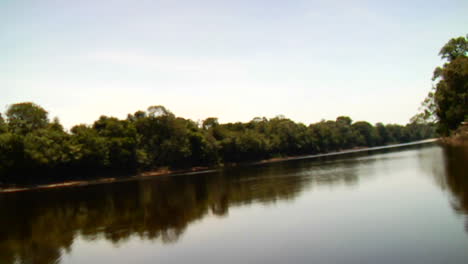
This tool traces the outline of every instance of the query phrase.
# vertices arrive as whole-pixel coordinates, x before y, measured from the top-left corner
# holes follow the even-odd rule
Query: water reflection
[[[451,192],[454,198],[452,203],[453,207],[456,211],[464,214],[468,214],[468,176],[467,172],[468,152],[468,148],[458,147],[448,147],[444,149],[445,156],[446,172],[446,181],[447,185]]]
[[[0,195],[1,214],[0,221],[0,263],[60,263],[61,252],[71,251],[74,240],[78,234],[86,240],[105,239],[116,244],[122,243],[134,236],[149,240],[158,239],[164,243],[175,243],[190,223],[207,215],[226,216],[230,207],[257,203],[270,204],[280,201],[292,201],[307,187],[326,185],[356,185],[358,181],[357,168],[361,162],[349,160],[326,162],[320,165],[319,161],[314,162],[300,160],[289,162],[236,168],[221,172],[187,176],[160,177],[156,179],[63,189],[4,194]]]
[[[443,148],[444,170],[436,169],[433,174],[436,181],[441,188],[449,193],[451,198],[450,201],[451,205],[455,212],[465,217],[465,229],[468,234],[468,160],[468,148],[464,147],[455,147],[447,146]]]
[[[78,236],[88,241],[104,239],[118,245],[123,245],[133,237],[165,243],[176,243],[188,227],[197,220],[210,216],[225,217],[229,215],[230,208],[255,204],[273,205],[278,202],[292,202],[305,191],[323,188],[333,188],[337,187],[354,189],[381,172],[387,170],[393,170],[391,159],[402,159],[414,152],[401,152],[396,154],[364,155],[337,159],[336,157],[318,160],[296,160],[287,162],[235,168],[215,173],[161,177],[145,180],[63,189],[4,194],[0,194],[0,263],[60,263],[62,255],[72,250],[74,242]],[[446,163],[446,169],[434,174],[441,187],[449,190],[453,195],[453,208],[459,212],[468,213],[468,180],[464,176],[467,158],[467,150],[446,149],[443,153]],[[430,164],[440,164],[440,162],[431,162],[431,159],[441,159],[436,155],[433,154],[419,158],[426,171]]]
[[[431,176],[435,184],[449,195],[449,201],[451,206],[455,212],[465,218],[465,229],[468,234],[468,163],[468,148],[457,146],[444,146],[438,150],[430,153],[421,152],[419,155],[419,160],[421,169],[427,172],[426,175]]]

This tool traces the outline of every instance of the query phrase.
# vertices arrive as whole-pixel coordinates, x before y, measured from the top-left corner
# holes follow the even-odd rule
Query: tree
[[[313,124],[309,125],[310,134],[314,137],[317,141],[318,152],[324,153],[332,151],[338,151],[341,147],[339,144],[339,132],[336,126],[336,122],[332,121],[328,121],[322,120],[323,121]]]
[[[31,169],[42,168],[49,169],[58,167],[69,162],[69,150],[68,145],[69,135],[62,131],[51,128],[39,129],[27,134],[24,138],[23,142],[24,146],[24,152],[28,162],[27,166]]]
[[[202,124],[203,129],[208,130],[210,128],[215,127],[219,125],[218,118],[214,117],[210,117],[206,119],[205,119]]]
[[[165,116],[174,116],[174,114],[163,106],[159,105],[155,105],[157,106],[152,106],[148,107],[147,112],[148,110],[148,115],[152,117]]]
[[[468,35],[465,37],[460,37],[449,40],[440,50],[439,55],[447,61],[442,67],[438,67],[434,70],[433,81],[438,81],[422,104],[423,112],[414,117],[412,121],[417,122],[420,120],[428,120],[435,117],[437,122],[439,132],[446,135],[457,128],[461,122],[468,119],[468,59],[467,55],[468,51]]]
[[[381,123],[377,123],[376,125],[376,129],[378,136],[378,145],[385,145],[390,143],[394,141],[394,139],[392,139],[390,134],[386,127],[386,126]]]
[[[72,159],[74,167],[79,168],[82,170],[90,169],[88,170],[100,169],[104,168],[109,167],[109,152],[108,145],[104,137],[99,136],[98,132],[92,128],[85,125],[75,125],[71,130],[72,134],[71,139],[71,151]]]
[[[93,129],[97,131],[99,136],[105,139],[106,145],[109,151],[108,155],[110,167],[114,169],[124,169],[131,170],[137,167],[137,153],[136,144],[137,132],[133,124],[126,120],[122,120],[112,117],[101,116],[93,125]]]
[[[3,133],[5,133],[7,130],[7,126],[0,112],[0,134]]]
[[[367,146],[371,147],[376,145],[378,141],[378,135],[376,130],[372,125],[367,122],[363,121],[355,122],[352,126],[354,130],[358,133],[358,145],[363,146]]]
[[[24,150],[23,141],[21,136],[10,133],[4,133],[0,135],[0,182],[6,180],[9,175],[15,175],[20,173],[23,168],[24,160]]]
[[[349,126],[352,124],[352,119],[350,117],[346,116],[340,116],[336,118],[336,122],[342,125]]]
[[[191,131],[188,136],[189,138],[191,152],[191,156],[189,160],[190,166],[204,166],[217,164],[219,163],[219,159],[215,139],[203,134],[201,131]]]
[[[440,56],[444,59],[448,60],[449,62],[454,60],[460,57],[466,57],[468,49],[468,33],[465,38],[462,36],[457,38],[453,38],[442,47],[439,53]]]
[[[7,110],[6,114],[8,121],[8,126],[11,132],[24,135],[33,131],[41,128],[45,128],[49,123],[47,111],[41,107],[33,103],[29,102],[24,102],[11,105]]]
[[[382,144],[405,142],[430,137],[433,130],[431,126],[416,122],[406,126],[377,124],[375,128],[367,122],[353,122],[351,118],[342,115],[335,120],[322,121],[308,126],[293,121],[283,116],[270,119],[257,117],[246,123],[241,122],[221,124],[213,117],[207,118],[202,124],[176,116],[163,106],[152,106],[146,111],[138,111],[123,120],[112,117],[102,116],[91,125],[76,125],[67,133],[56,117],[51,123],[47,117],[47,111],[32,103],[19,103],[11,106],[7,112],[7,123],[0,114],[0,181],[11,183],[49,181],[60,181],[70,177],[95,176],[109,173],[120,175],[145,170],[168,168],[176,169],[217,165],[224,163],[254,161],[276,157],[321,153],[352,148],[358,146],[372,146]],[[452,65],[440,71],[446,82],[450,82],[454,78],[450,70]],[[457,68],[460,58],[456,58],[450,62]]]
[[[436,114],[439,120],[439,127],[442,133],[446,134],[451,130],[455,130],[460,124],[462,122],[468,118],[468,59],[465,55],[454,59],[443,67],[442,70],[434,77],[440,79],[436,86],[436,90],[434,94],[434,100],[436,107]]]
[[[346,116],[339,116],[341,117],[337,117],[336,122],[337,129],[341,140],[341,144],[346,150],[346,148],[350,148],[355,144],[356,144],[355,140],[355,136],[352,129],[351,125],[352,123],[352,119]]]

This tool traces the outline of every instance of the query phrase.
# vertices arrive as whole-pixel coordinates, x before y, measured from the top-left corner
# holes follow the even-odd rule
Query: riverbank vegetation
[[[456,134],[460,139],[460,131],[466,133],[466,130],[460,129],[464,122],[468,122],[468,36],[463,36],[449,40],[441,49],[439,54],[445,61],[444,66],[435,68],[432,80],[436,82],[433,87],[422,104],[422,111],[412,119],[416,122],[435,122],[439,133],[444,136],[448,136]],[[461,138],[467,138],[468,135],[464,134]]]
[[[40,106],[30,102],[12,104],[7,110],[4,118],[0,115],[0,181],[4,183],[24,183],[59,182],[79,178],[92,178],[105,175],[117,176],[163,168],[174,169],[183,169],[195,167],[210,167],[225,164],[256,161],[272,158],[330,152],[361,147],[368,147],[413,141],[434,137],[434,127],[430,124],[413,122],[404,126],[395,124],[386,124],[378,123],[374,125],[364,121],[354,122],[349,117],[341,116],[334,120],[325,120],[309,125],[295,122],[283,116],[272,118],[254,118],[249,122],[220,124],[216,118],[208,118],[202,122],[196,122],[176,116],[163,106],[151,106],[145,111],[138,111],[122,119],[106,116],[102,116],[91,125],[77,125],[66,131],[57,119],[49,120],[48,112]]]

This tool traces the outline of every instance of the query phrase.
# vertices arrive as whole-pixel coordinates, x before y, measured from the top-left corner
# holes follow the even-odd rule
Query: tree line
[[[271,158],[322,153],[362,147],[370,147],[419,140],[434,137],[434,128],[431,124],[415,122],[404,125],[378,123],[374,125],[364,121],[354,122],[349,117],[341,116],[334,120],[325,120],[309,125],[295,122],[283,116],[271,118],[255,118],[248,122],[241,122],[220,124],[217,118],[212,117],[200,122],[176,116],[163,106],[151,106],[145,111],[138,111],[122,119],[106,116],[102,116],[91,125],[77,125],[66,131],[57,118],[49,121],[48,112],[40,106],[30,102],[11,104],[5,113],[5,119],[0,113],[0,182],[9,183],[52,181],[62,181],[78,177],[83,178],[109,174],[120,175],[163,168],[176,169],[217,166],[234,163],[257,161]]]

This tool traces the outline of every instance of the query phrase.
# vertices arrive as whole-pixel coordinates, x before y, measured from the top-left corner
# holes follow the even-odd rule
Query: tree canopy
[[[41,107],[33,103],[29,102],[19,103],[11,105],[6,112],[7,120],[8,118],[8,124],[10,131],[20,134],[26,134],[40,128],[43,128],[47,126],[49,122],[48,117],[48,113]]]
[[[91,125],[80,124],[71,128],[70,132],[65,132],[57,117],[50,123],[47,111],[34,103],[19,103],[9,107],[6,113],[7,121],[0,117],[0,182],[61,181],[70,177],[91,177],[109,174],[113,176],[163,168],[172,169],[185,169],[193,167],[204,167],[243,162],[248,162],[280,157],[321,153],[361,147],[391,144],[433,137],[435,131],[431,125],[413,123],[405,126],[379,123],[375,126],[365,121],[353,122],[350,117],[341,116],[334,120],[323,121],[307,125],[295,122],[283,116],[278,116],[273,118],[257,117],[249,122],[220,124],[215,116],[200,122],[196,122],[176,116],[163,106],[151,106],[145,111],[138,111],[124,119],[106,116],[102,116]]]
[[[439,54],[442,58],[447,60],[450,62],[458,58],[467,56],[468,48],[468,33],[466,37],[461,36],[457,38],[453,38],[446,43],[441,49],[439,53]]]
[[[468,120],[468,59],[467,55],[468,51],[468,35],[465,37],[460,37],[449,40],[440,50],[439,55],[447,61],[442,67],[438,67],[434,70],[433,81],[437,82],[422,104],[423,108],[423,112],[416,116],[415,120],[436,120],[439,132],[446,135],[457,128],[462,122]]]

